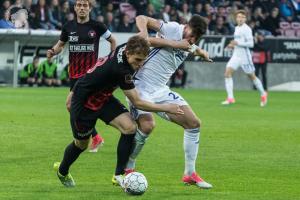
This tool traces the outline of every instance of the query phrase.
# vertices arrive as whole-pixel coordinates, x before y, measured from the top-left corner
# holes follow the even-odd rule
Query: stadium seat
[[[285,30],[285,36],[288,37],[295,37],[296,33],[297,32],[293,29],[289,29]]]
[[[299,30],[300,28],[300,23],[298,22],[292,22],[291,25],[292,29]]]
[[[290,29],[291,28],[291,24],[288,22],[280,22],[279,26],[281,27],[279,28],[286,30],[286,29]]]

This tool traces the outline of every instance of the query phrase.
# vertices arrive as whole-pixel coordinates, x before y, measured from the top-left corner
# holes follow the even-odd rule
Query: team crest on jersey
[[[90,30],[88,33],[88,36],[91,38],[95,38],[96,36],[96,32],[94,30]]]
[[[78,42],[79,38],[79,36],[69,36],[69,42]]]
[[[125,74],[125,83],[129,84],[133,83],[133,79],[131,74],[127,74],[126,76]]]

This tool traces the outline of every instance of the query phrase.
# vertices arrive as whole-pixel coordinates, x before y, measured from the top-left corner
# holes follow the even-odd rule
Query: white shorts
[[[255,68],[253,64],[252,60],[246,57],[242,57],[232,56],[228,62],[226,66],[226,68],[230,67],[231,68],[235,70],[237,70],[240,66],[246,74],[251,74],[255,72]]]
[[[181,96],[181,95],[173,91],[168,87],[167,86],[163,88],[155,90],[150,91],[144,90],[146,89],[142,86],[136,85],[136,88],[139,94],[141,99],[154,103],[162,104],[165,103],[169,103],[178,105],[182,106],[183,105],[188,105],[188,103]],[[140,110],[134,107],[131,102],[127,99],[127,100],[132,117],[136,120],[140,115],[145,114],[150,114],[151,112]],[[168,120],[168,118],[166,114],[162,112],[160,112],[156,113],[161,117]]]

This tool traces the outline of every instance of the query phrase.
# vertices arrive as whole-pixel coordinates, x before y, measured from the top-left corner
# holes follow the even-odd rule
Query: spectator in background
[[[102,15],[98,15],[100,16],[97,16],[96,21],[101,23],[105,23],[103,22],[105,21],[103,16]]]
[[[266,30],[271,32],[273,36],[275,36],[280,35],[279,26],[280,20],[279,13],[279,9],[277,8],[273,8],[272,13],[271,11],[271,15],[269,15],[266,19],[263,24],[263,28],[266,29]]]
[[[181,11],[178,11],[178,15],[180,19],[181,17],[183,20],[181,21],[187,22],[191,19],[192,15],[193,14],[189,11],[189,7],[187,3],[183,3]]]
[[[3,17],[5,12],[7,11],[5,10],[8,10],[11,5],[11,2],[8,0],[4,0],[1,6],[0,13],[1,18],[5,18]]]
[[[28,17],[28,13],[27,10],[19,7],[13,6],[15,7],[10,7],[9,12],[10,19],[12,23],[13,23],[15,28],[20,29],[29,29]]]
[[[137,11],[136,16],[141,15],[146,15],[146,12],[148,4],[148,0],[129,0],[129,2],[136,10]]]
[[[54,25],[56,29],[61,29],[62,27],[62,17],[61,8],[59,4],[59,1],[57,0],[52,0],[51,3],[51,4],[48,10],[49,14],[49,21],[50,21],[52,25]]]
[[[224,22],[224,18],[222,16],[218,16],[216,20],[214,27],[213,25],[211,32],[212,30],[212,34],[217,35],[229,35],[229,29],[228,29],[226,24]]]
[[[294,17],[293,7],[291,3],[287,0],[281,0],[280,7],[280,12],[284,19],[288,21],[292,21],[292,20]]]
[[[50,22],[49,9],[47,5],[45,0],[38,0],[38,4],[34,7],[33,11],[34,13],[34,28],[40,29],[44,29],[48,30],[55,29],[55,26]]]
[[[162,13],[162,17],[163,21],[168,22],[170,21],[170,16],[171,6],[169,5],[165,5],[164,9]]]
[[[153,18],[158,18],[158,16],[155,10],[153,5],[152,4],[148,4],[146,14],[146,16]]]
[[[15,27],[13,23],[9,20],[10,16],[10,12],[9,10],[5,10],[2,14],[4,16],[1,16],[0,23],[0,28],[7,29],[14,29]]]
[[[184,88],[186,83],[187,75],[188,74],[186,70],[184,69],[185,67],[184,61],[178,68],[175,72],[171,77],[170,81],[170,85],[171,89],[173,87],[179,87]]]
[[[66,23],[67,21],[71,21],[67,19],[70,18],[67,16],[71,13],[69,1],[67,0],[66,0],[62,3],[61,8],[62,6],[61,10],[62,24],[62,25]],[[74,19],[74,16],[73,17]]]
[[[90,18],[94,20],[95,20],[98,18],[96,17],[102,14],[100,4],[98,1],[94,0],[90,0],[90,1],[92,8],[90,14]]]
[[[264,20],[265,20],[265,17],[263,13],[262,14],[262,9],[261,7],[257,7],[254,11],[254,12],[251,19],[253,21],[256,23],[256,27],[259,29],[262,29],[262,25]]]
[[[201,16],[205,15],[203,13],[203,5],[201,3],[197,3],[194,8],[193,14],[196,14]]]
[[[106,15],[106,19],[105,23],[109,31],[110,30],[111,32],[115,32],[116,30],[116,26],[114,21],[114,17],[112,12],[107,12]]]
[[[47,58],[46,60],[39,65],[38,70],[39,81],[38,81],[40,86],[40,84],[44,84],[47,86],[58,86],[62,83],[59,82],[61,81],[57,79],[57,64],[53,62],[53,59],[51,58]]]
[[[177,21],[178,22],[179,21],[179,17],[177,11],[174,7],[171,7],[170,14],[170,21]]]
[[[37,81],[37,72],[39,65],[39,58],[40,57],[36,56],[33,58],[33,62],[26,65],[25,66],[20,72],[19,78],[20,76],[20,84],[28,84],[31,88]]]
[[[258,78],[260,73],[263,86],[266,92],[267,90],[267,61],[268,61],[267,57],[268,49],[265,42],[263,32],[259,31],[258,31],[255,38],[255,43],[254,45],[252,57],[253,57],[253,61],[255,68],[255,74]],[[255,86],[254,87],[256,90]]]
[[[122,20],[121,20],[117,29],[117,32],[132,32],[132,24],[128,21],[130,21],[129,16],[126,14],[125,13],[122,17]]]

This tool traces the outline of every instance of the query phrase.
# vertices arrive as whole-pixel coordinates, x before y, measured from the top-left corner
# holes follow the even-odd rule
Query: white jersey
[[[188,52],[179,49],[167,48],[153,48],[150,53],[143,66],[135,75],[136,83],[142,83],[146,87],[150,87],[153,89],[158,88],[165,87],[170,78],[180,65],[188,56]],[[181,25],[176,22],[161,22],[161,26],[157,36],[170,40],[179,41],[183,39],[183,33],[184,25]]]
[[[240,26],[236,26],[235,29],[234,35],[234,39],[238,44],[234,47],[233,54],[232,56],[234,57],[251,58],[251,54],[249,48],[251,48],[254,46],[254,42],[251,29],[245,22],[244,24]]]

